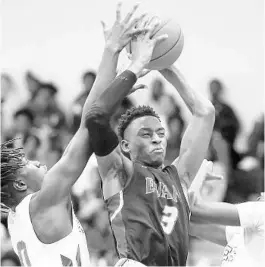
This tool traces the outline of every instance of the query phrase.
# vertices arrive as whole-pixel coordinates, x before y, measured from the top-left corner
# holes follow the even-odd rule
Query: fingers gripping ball
[[[163,20],[157,29],[151,37],[156,37],[165,34],[169,35],[167,39],[161,42],[157,43],[154,49],[150,63],[146,67],[147,69],[156,70],[160,70],[170,66],[179,58],[183,49],[184,41],[184,36],[180,26],[174,19],[170,18]],[[132,54],[134,39],[126,47],[128,52]]]

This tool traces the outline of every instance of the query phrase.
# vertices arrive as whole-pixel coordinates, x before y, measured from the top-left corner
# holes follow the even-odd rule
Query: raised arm
[[[235,226],[240,226],[253,229],[263,227],[265,218],[265,214],[264,211],[265,205],[264,201],[253,202],[249,202],[238,204],[232,204],[221,202],[207,202],[199,201],[191,208],[192,214],[192,220],[197,221],[202,221],[206,223],[212,223],[224,225]]]
[[[160,72],[177,90],[179,94],[184,101],[186,105],[192,113],[192,117],[182,139],[179,156],[173,163],[177,168],[180,178],[188,189],[190,185],[200,167],[208,149],[208,148],[212,133],[215,119],[215,111],[213,106],[210,101],[205,98],[199,93],[191,88],[187,83],[182,75],[176,67],[172,66],[171,67],[160,71]]]
[[[87,115],[87,126],[89,130],[94,150],[98,161],[100,174],[103,180],[103,194],[106,196],[104,188],[106,184],[106,180],[120,180],[126,177],[128,169],[131,167],[130,162],[126,157],[122,155],[119,145],[118,138],[110,126],[110,117],[119,106],[120,103],[129,92],[146,65],[150,61],[154,47],[157,42],[166,38],[166,36],[162,36],[152,39],[150,37],[153,31],[158,27],[159,23],[153,23],[150,29],[146,29],[145,33],[139,34],[137,38],[138,42],[138,48],[132,58],[132,62],[128,69],[119,75],[97,100]]]
[[[80,127],[70,142],[61,158],[46,175],[42,187],[34,201],[38,209],[42,208],[43,209],[63,203],[68,203],[71,188],[83,171],[93,151],[91,145],[88,129],[86,127],[86,114],[93,103],[115,77],[119,53],[130,40],[133,34],[139,32],[139,30],[135,30],[132,25],[127,25],[127,28],[121,26],[120,22],[116,21],[113,26],[109,31],[105,31],[105,38],[106,42],[101,62],[98,71],[97,77],[92,89],[84,105],[82,115]],[[125,23],[131,17],[132,13],[136,10],[137,6],[135,6],[131,12],[127,15]],[[117,19],[120,15],[120,4],[117,5]]]

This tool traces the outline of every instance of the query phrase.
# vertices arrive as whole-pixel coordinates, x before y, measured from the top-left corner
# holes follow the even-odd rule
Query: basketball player
[[[205,156],[211,138],[215,116],[214,108],[211,103],[196,91],[190,88],[178,70],[173,66],[159,72],[175,87],[192,114],[191,120],[182,140],[179,157],[169,166],[164,166],[164,160],[166,149],[166,142],[165,130],[162,125],[159,117],[151,107],[145,106],[129,109],[121,118],[119,128],[120,141],[110,126],[110,118],[119,104],[135,83],[140,74],[151,59],[153,49],[157,42],[165,40],[166,36],[152,38],[152,33],[156,31],[158,25],[152,21],[146,26],[152,28],[135,38],[136,42],[135,49],[131,57],[132,62],[128,69],[118,76],[97,100],[88,112],[86,121],[90,134],[91,144],[96,155],[102,180],[103,195],[107,205],[112,229],[115,240],[117,253],[120,259],[116,266],[128,266],[135,260],[135,265],[162,266],[177,266],[186,264],[189,238],[188,233],[190,212],[187,200],[187,191]]]
[[[70,195],[71,188],[82,172],[92,152],[88,130],[86,126],[86,120],[85,115],[91,105],[113,79],[116,74],[116,67],[120,51],[126,46],[133,37],[143,30],[133,28],[140,18],[131,19],[137,7],[136,5],[127,15],[124,20],[120,20],[120,4],[117,6],[117,19],[110,30],[105,30],[105,47],[95,83],[84,105],[80,127],[69,144],[61,159],[47,172],[47,168],[38,162],[28,161],[20,148],[7,148],[12,141],[7,142],[1,145],[1,206],[9,209],[8,226],[13,247],[20,259],[21,263],[25,266],[89,266],[89,254],[87,248],[85,234],[73,211]]]
[[[215,203],[212,202],[208,203],[201,201],[195,200],[194,205],[191,209],[192,213],[191,220],[190,235],[198,237],[220,245],[225,246],[222,262],[222,266],[264,266],[265,262],[264,237],[265,207],[264,196],[263,192],[257,201],[241,203],[242,204],[232,204],[219,202]]]

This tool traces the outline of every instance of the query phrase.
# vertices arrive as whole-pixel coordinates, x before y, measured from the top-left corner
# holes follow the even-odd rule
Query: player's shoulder
[[[163,167],[162,171],[168,173],[170,175],[176,177],[174,176],[178,175],[178,171],[176,166],[173,164],[169,164],[171,165],[167,165]]]

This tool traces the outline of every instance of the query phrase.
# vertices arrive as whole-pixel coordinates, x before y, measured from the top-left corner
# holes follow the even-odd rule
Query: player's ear
[[[129,142],[128,141],[123,139],[121,142],[121,148],[123,152],[123,153],[127,154],[131,153],[130,152]]]
[[[22,192],[27,190],[27,184],[21,179],[19,178],[13,181],[13,185],[14,189],[16,189],[18,191]]]

